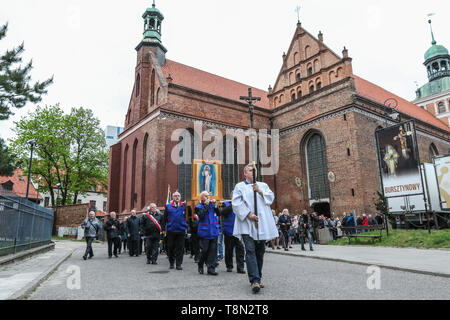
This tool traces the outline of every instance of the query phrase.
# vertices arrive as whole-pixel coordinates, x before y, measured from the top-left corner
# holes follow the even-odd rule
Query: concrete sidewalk
[[[439,276],[450,277],[450,250],[438,249],[426,249],[404,248],[357,246],[313,245],[314,251],[310,251],[306,245],[307,251],[302,251],[300,245],[295,245],[289,251],[267,248],[266,253],[289,255],[307,258],[319,259],[366,265],[375,265],[392,269]]]
[[[69,241],[55,241],[55,249],[47,252],[32,256],[26,259],[0,267],[0,300],[23,299],[26,295],[30,293],[58,267],[63,262],[78,248],[82,248],[85,244],[81,242]]]

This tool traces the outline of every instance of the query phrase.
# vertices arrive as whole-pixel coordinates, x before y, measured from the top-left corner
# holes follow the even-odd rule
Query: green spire
[[[431,19],[428,21],[430,25],[431,34],[432,38],[432,45],[436,45],[436,43],[433,32],[431,23],[432,23]]]

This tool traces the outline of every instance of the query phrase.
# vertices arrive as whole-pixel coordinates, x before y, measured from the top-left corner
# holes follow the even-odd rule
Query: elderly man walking
[[[108,257],[111,258],[113,253],[116,258],[118,257],[117,251],[118,251],[119,242],[120,222],[116,217],[116,213],[115,212],[111,212],[110,214],[110,218],[108,220],[105,224],[104,229],[107,233],[108,247]]]
[[[87,218],[83,221],[81,225],[84,229],[84,234],[87,246],[83,258],[85,261],[87,258],[91,259],[94,255],[92,248],[92,243],[95,238],[96,238],[101,227],[101,225],[99,221],[95,216],[95,212],[94,211],[90,211]]]
[[[250,164],[244,167],[244,173],[245,181],[238,183],[233,190],[232,207],[236,215],[233,236],[237,237],[243,241],[245,247],[247,271],[253,293],[258,293],[264,285],[261,283],[264,254],[265,250],[265,242],[277,238],[278,232],[272,214],[270,206],[274,200],[275,196],[266,183],[253,181],[253,169],[256,177],[256,169]],[[255,210],[255,191],[258,212]]]
[[[129,253],[130,256],[136,256],[136,257],[140,255],[139,249],[140,233],[139,235],[141,221],[139,217],[136,216],[136,212],[135,210],[131,210],[131,215],[127,220],[127,231],[128,235]]]

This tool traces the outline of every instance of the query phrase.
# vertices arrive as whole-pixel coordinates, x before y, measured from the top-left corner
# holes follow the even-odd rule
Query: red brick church
[[[273,209],[288,208],[292,214],[311,208],[325,214],[332,212],[340,215],[345,211],[356,209],[358,213],[373,213],[375,209],[373,203],[374,194],[380,187],[374,132],[385,125],[384,102],[391,97],[397,100],[400,119],[388,120],[390,124],[415,118],[421,161],[429,161],[432,155],[450,153],[450,128],[427,111],[354,74],[348,51],[344,48],[341,56],[325,45],[322,32],[316,37],[305,30],[299,21],[296,27],[275,84],[266,91],[252,87],[253,95],[262,98],[254,104],[254,129],[279,129],[279,170],[277,174],[260,178],[277,194]],[[249,86],[168,59],[161,38],[162,13],[154,6],[145,10],[143,39],[136,48],[137,54],[134,86],[125,120],[125,131],[119,135],[120,142],[111,147],[108,199],[108,210],[126,214],[133,209],[140,210],[152,202],[162,207],[166,202],[168,184],[172,192],[179,189],[183,200],[191,198],[192,164],[175,165],[171,160],[171,152],[177,142],[171,141],[172,131],[177,128],[185,128],[193,131],[195,121],[201,121],[204,128],[217,128],[225,135],[226,129],[249,129],[249,113],[247,103],[238,98],[247,94]],[[223,194],[226,199],[234,185],[242,179],[242,165],[224,163],[222,167]],[[237,151],[224,149],[225,154]]]

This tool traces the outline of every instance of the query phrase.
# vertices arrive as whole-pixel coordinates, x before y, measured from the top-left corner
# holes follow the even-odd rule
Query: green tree
[[[10,176],[13,174],[15,167],[14,159],[13,155],[11,155],[8,148],[5,143],[3,139],[0,138],[0,176]]]
[[[108,170],[108,151],[106,150],[104,134],[100,127],[99,120],[94,117],[91,110],[82,108],[72,108],[71,113],[66,115],[58,104],[54,106],[38,107],[36,111],[16,122],[14,130],[17,136],[10,145],[19,157],[25,159],[29,153],[29,146],[27,142],[31,139],[36,140],[36,160],[33,161],[32,174],[35,179],[42,179],[40,190],[44,192],[48,191],[50,193],[52,205],[56,205],[54,187],[59,183],[61,201],[57,203],[62,205],[75,203],[79,195],[84,194],[92,187],[96,187],[100,184],[106,185]]]
[[[19,65],[22,61],[21,55],[24,50],[24,45],[23,43],[17,47],[7,51],[2,55],[0,55],[0,120],[7,120],[12,113],[11,108],[21,108],[28,102],[36,103],[41,101],[41,95],[48,93],[46,89],[53,81],[53,77],[42,82],[37,82],[30,85],[31,77],[29,74],[32,68],[32,60],[24,66]],[[8,24],[0,26],[0,40],[6,36]]]

